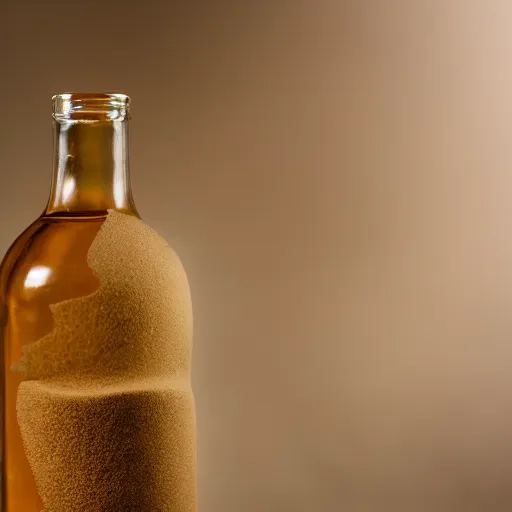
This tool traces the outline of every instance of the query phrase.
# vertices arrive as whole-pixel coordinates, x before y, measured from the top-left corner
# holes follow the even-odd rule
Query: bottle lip
[[[61,120],[105,121],[122,120],[129,118],[130,97],[122,93],[95,93],[87,92],[85,93],[62,93],[54,95],[52,99],[53,105],[53,118],[58,121]]]

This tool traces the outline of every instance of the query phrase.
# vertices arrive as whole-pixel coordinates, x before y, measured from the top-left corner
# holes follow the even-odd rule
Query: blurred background
[[[512,96],[512,4],[497,0],[448,0],[144,1],[47,2],[0,0],[0,252],[4,253],[17,235],[43,211],[49,190],[52,160],[51,96],[57,92],[122,91],[132,96],[131,159],[133,189],[141,216],[172,243],[188,271],[195,307],[194,381],[199,425],[199,491],[201,512],[435,512],[508,511],[512,510],[512,231],[512,148],[511,144]]]

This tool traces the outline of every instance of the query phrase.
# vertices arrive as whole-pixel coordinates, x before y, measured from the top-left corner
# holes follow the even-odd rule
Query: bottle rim
[[[105,121],[122,120],[129,118],[130,97],[122,93],[96,93],[86,92],[84,93],[61,93],[57,94],[52,97],[53,109],[53,118],[58,121],[63,120]]]

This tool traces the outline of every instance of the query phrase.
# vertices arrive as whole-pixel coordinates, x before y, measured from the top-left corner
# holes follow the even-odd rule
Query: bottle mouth
[[[58,121],[63,120],[103,121],[122,120],[129,118],[129,109],[130,99],[127,95],[119,93],[63,93],[53,96],[53,118]]]

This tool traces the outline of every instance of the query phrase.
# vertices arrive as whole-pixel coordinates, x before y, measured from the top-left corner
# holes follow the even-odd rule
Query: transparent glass
[[[87,253],[109,210],[116,210],[138,217],[130,187],[128,163],[127,134],[129,97],[119,94],[64,94],[53,97],[53,112],[55,132],[54,168],[49,202],[41,216],[14,242],[4,259],[0,271],[0,325],[3,338],[2,357],[2,446],[1,450],[2,472],[2,512],[41,512],[43,505],[38,495],[33,475],[25,455],[17,420],[16,405],[17,390],[23,378],[22,373],[15,370],[24,345],[35,342],[53,329],[53,321],[49,305],[89,294],[98,288],[99,282],[87,264]]]

